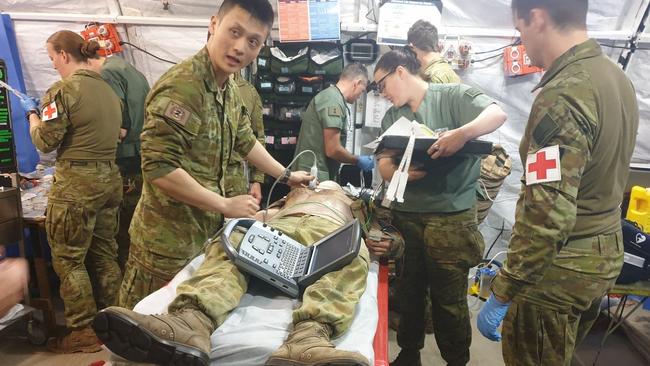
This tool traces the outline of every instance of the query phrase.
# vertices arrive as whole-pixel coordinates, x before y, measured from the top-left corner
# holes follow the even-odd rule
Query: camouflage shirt
[[[121,122],[121,102],[107,83],[95,72],[82,69],[59,81],[50,87],[42,99],[42,117],[43,123],[32,131],[31,135],[34,145],[40,150],[45,153],[57,150],[57,159],[66,160],[114,160],[119,136],[119,130]]]
[[[233,79],[238,88],[240,96],[244,105],[249,112],[250,125],[255,136],[263,147],[265,144],[265,138],[261,99],[254,86],[243,78],[240,73],[235,73]],[[241,171],[241,162],[243,158],[239,153],[233,151],[229,166],[230,172]],[[264,172],[250,165],[250,182],[264,183]]]
[[[256,142],[235,83],[229,78],[223,89],[218,86],[207,49],[203,48],[200,52],[168,70],[152,88],[145,103],[145,120],[141,140],[142,167],[144,182],[142,196],[135,211],[130,229],[132,250],[150,254],[147,259],[139,259],[146,264],[167,273],[175,273],[186,261],[199,253],[207,238],[222,226],[223,216],[217,212],[208,212],[173,199],[151,183],[153,179],[162,177],[179,168],[183,169],[204,187],[218,194],[224,194],[223,177],[233,150],[245,156],[250,152]]]
[[[513,231],[510,242],[507,263],[493,282],[492,289],[497,296],[511,300],[524,286],[534,284],[541,280],[556,255],[569,240],[620,231],[620,204],[622,199],[638,126],[638,108],[634,88],[621,69],[602,54],[600,47],[594,40],[589,40],[570,49],[553,63],[536,88],[542,88],[533,105],[520,147],[520,155],[527,171],[522,180],[522,188],[516,209]],[[557,161],[549,163],[561,172],[559,179],[544,182],[539,173],[540,150],[558,148],[559,156]]]
[[[446,60],[440,58],[431,62],[422,69],[421,73],[421,77],[425,80],[432,83],[461,83],[461,80]]]

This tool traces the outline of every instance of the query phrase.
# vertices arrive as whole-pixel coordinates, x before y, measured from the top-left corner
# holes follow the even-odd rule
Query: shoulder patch
[[[548,140],[556,134],[560,129],[560,127],[551,116],[547,112],[535,128],[532,134],[533,137],[537,146],[544,146]]]
[[[471,98],[475,98],[480,95],[484,93],[477,88],[471,87],[465,91],[465,95],[469,96]]]
[[[340,107],[341,106],[331,106],[327,108],[327,112],[328,116],[339,117],[343,116],[342,115],[342,111]]]
[[[46,105],[45,105],[41,111],[42,120],[43,122],[52,120],[58,117],[58,111],[56,103],[56,101],[53,101]]]
[[[561,159],[559,145],[555,145],[543,148],[534,153],[527,155],[525,170],[525,177],[527,186],[539,183],[559,181],[562,179],[561,172]]]
[[[180,104],[173,101],[170,101],[165,109],[164,116],[169,118],[174,121],[184,126],[185,126],[191,115],[191,112],[186,108]]]

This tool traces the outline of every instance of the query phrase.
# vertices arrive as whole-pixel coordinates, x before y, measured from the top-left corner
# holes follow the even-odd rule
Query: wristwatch
[[[39,118],[40,116],[40,114],[38,110],[34,109],[31,109],[33,110],[29,110],[26,114],[26,118],[28,122],[29,121],[31,114],[36,114]]]
[[[284,184],[288,184],[291,173],[291,170],[288,168],[286,168],[283,172],[278,179],[279,182]]]

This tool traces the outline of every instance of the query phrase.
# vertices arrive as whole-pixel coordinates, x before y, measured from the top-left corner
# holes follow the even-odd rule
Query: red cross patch
[[[58,117],[58,112],[57,107],[55,101],[52,101],[52,102],[43,108],[41,112],[42,120],[43,121],[48,121]]]
[[[552,182],[561,180],[561,171],[560,162],[559,145],[555,145],[538,150],[535,154],[528,154],[526,161],[526,185],[548,182]]]

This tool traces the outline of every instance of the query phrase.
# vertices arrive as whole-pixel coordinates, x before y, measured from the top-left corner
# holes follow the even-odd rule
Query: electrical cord
[[[129,42],[125,41],[120,41],[119,45],[128,45],[140,51],[161,61],[175,65],[178,63],[159,57]]]
[[[498,240],[505,230],[505,220],[502,221],[502,226],[499,233],[498,234],[490,246],[485,255],[485,259],[486,258],[490,255],[489,254]]]
[[[473,53],[476,55],[490,53],[502,50],[509,47],[516,46],[521,44],[521,40],[519,38],[518,40],[510,44],[494,49],[485,51],[475,52]]]
[[[471,60],[471,63],[478,63],[486,61],[491,59],[503,57],[503,54],[500,53],[495,55],[487,57],[477,60]]]
[[[287,169],[289,169],[301,155],[308,152],[312,154],[314,158],[314,162],[311,170],[312,172],[317,171],[316,167],[317,161],[317,157],[315,153],[311,150],[304,150],[295,156],[291,162],[287,165]],[[266,219],[272,193],[279,180],[282,175],[281,175],[276,178],[269,191],[266,204],[265,210],[263,216],[263,222],[266,223]]]
[[[377,15],[376,17],[375,8],[375,0],[368,0],[369,9],[365,15],[366,19],[371,21],[375,23],[376,24],[378,24]],[[369,17],[369,16],[372,12],[372,18]]]

